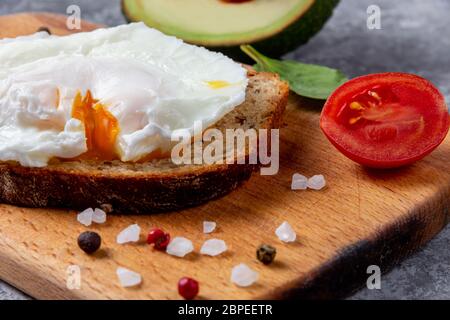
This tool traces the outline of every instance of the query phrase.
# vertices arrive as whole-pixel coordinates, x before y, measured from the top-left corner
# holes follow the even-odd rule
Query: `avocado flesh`
[[[148,25],[168,34],[176,36],[190,43],[205,46],[213,50],[220,51],[242,62],[249,62],[248,58],[239,50],[239,44],[250,43],[263,53],[273,57],[278,57],[294,49],[298,46],[308,41],[323,25],[330,16],[338,0],[257,0],[236,4],[223,2],[219,0],[122,0],[124,14],[131,21],[143,21]]]

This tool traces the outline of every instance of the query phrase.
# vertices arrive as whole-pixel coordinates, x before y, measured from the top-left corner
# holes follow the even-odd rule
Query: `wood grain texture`
[[[109,216],[106,224],[89,228],[100,233],[103,239],[102,250],[92,256],[87,256],[76,245],[77,234],[88,229],[76,222],[76,212],[64,210],[31,209],[0,205],[0,278],[37,298],[78,299],[177,299],[176,283],[181,276],[192,276],[201,282],[201,299],[308,298],[334,298],[344,296],[365,283],[367,266],[374,264],[379,265],[385,271],[428,241],[446,224],[450,205],[450,174],[448,167],[450,156],[450,141],[448,137],[440,148],[427,158],[410,167],[389,171],[376,171],[364,169],[342,156],[326,141],[319,128],[319,104],[292,96],[285,117],[286,127],[281,130],[280,173],[274,177],[254,175],[244,186],[225,197],[202,206],[182,211],[152,216]],[[164,228],[174,236],[185,236],[193,240],[196,251],[182,260],[154,250],[145,244],[144,233],[139,244],[117,245],[115,239],[119,231],[133,223],[138,223],[144,232],[154,226]],[[0,37],[31,33],[44,24],[57,34],[65,33],[64,19],[54,16],[35,14],[0,18]],[[291,176],[297,172],[310,176],[320,173],[325,175],[329,185],[323,191],[290,191]],[[229,281],[231,268],[242,261],[261,273],[257,285],[247,288],[238,288]],[[140,287],[129,289],[121,288],[114,273],[118,266],[124,266],[142,274],[144,281]],[[213,237],[225,240],[230,250],[218,258],[202,256],[198,253],[203,241]],[[264,266],[255,259],[255,249],[261,242],[277,246],[277,261],[271,266]],[[293,244],[282,244],[274,234],[274,229],[286,219],[298,233],[298,240]],[[80,290],[67,290],[66,285],[66,269],[71,264],[79,265],[82,272],[82,286]],[[202,233],[202,223],[205,219],[218,222],[218,230],[209,236]]]

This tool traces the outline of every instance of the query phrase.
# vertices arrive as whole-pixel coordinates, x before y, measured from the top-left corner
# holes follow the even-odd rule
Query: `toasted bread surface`
[[[249,178],[258,165],[250,164],[175,165],[169,158],[142,163],[126,163],[119,161],[53,161],[47,166],[43,168],[24,167],[14,162],[0,162],[0,202],[29,207],[62,207],[80,210],[90,207],[98,207],[104,204],[111,204],[114,213],[129,214],[146,214],[180,209],[197,205],[227,194]],[[248,70],[249,84],[245,101],[213,126],[222,131],[229,129],[266,129],[279,128],[287,102],[289,91],[289,86],[276,75],[269,73],[258,73]]]

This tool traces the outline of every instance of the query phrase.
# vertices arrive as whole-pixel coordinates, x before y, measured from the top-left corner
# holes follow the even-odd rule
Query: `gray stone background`
[[[450,14],[450,0],[342,0],[333,17],[319,35],[307,44],[287,56],[305,62],[322,64],[341,69],[351,77],[375,72],[392,71],[410,72],[422,75],[435,83],[450,102],[450,24],[448,15]],[[419,252],[402,263],[388,274],[382,277],[382,290],[370,290],[364,289],[354,295],[350,299],[450,299],[450,226]],[[47,11],[64,13],[69,4],[78,4],[82,11],[82,18],[95,22],[111,25],[123,24],[125,21],[121,14],[118,0],[0,0],[0,15],[26,11]],[[379,5],[382,11],[382,30],[368,30],[366,26],[367,9],[370,4]],[[0,282],[0,299],[27,299],[27,296],[4,283]]]

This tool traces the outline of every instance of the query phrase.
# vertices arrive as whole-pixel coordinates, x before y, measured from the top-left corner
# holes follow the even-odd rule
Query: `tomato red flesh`
[[[422,158],[434,150],[446,137],[450,125],[448,110],[443,95],[427,80],[415,75],[400,73],[384,73],[365,76],[351,80],[340,87],[330,96],[325,105],[321,115],[321,128],[327,137],[343,154],[362,165],[378,168],[392,168],[412,163]]]

